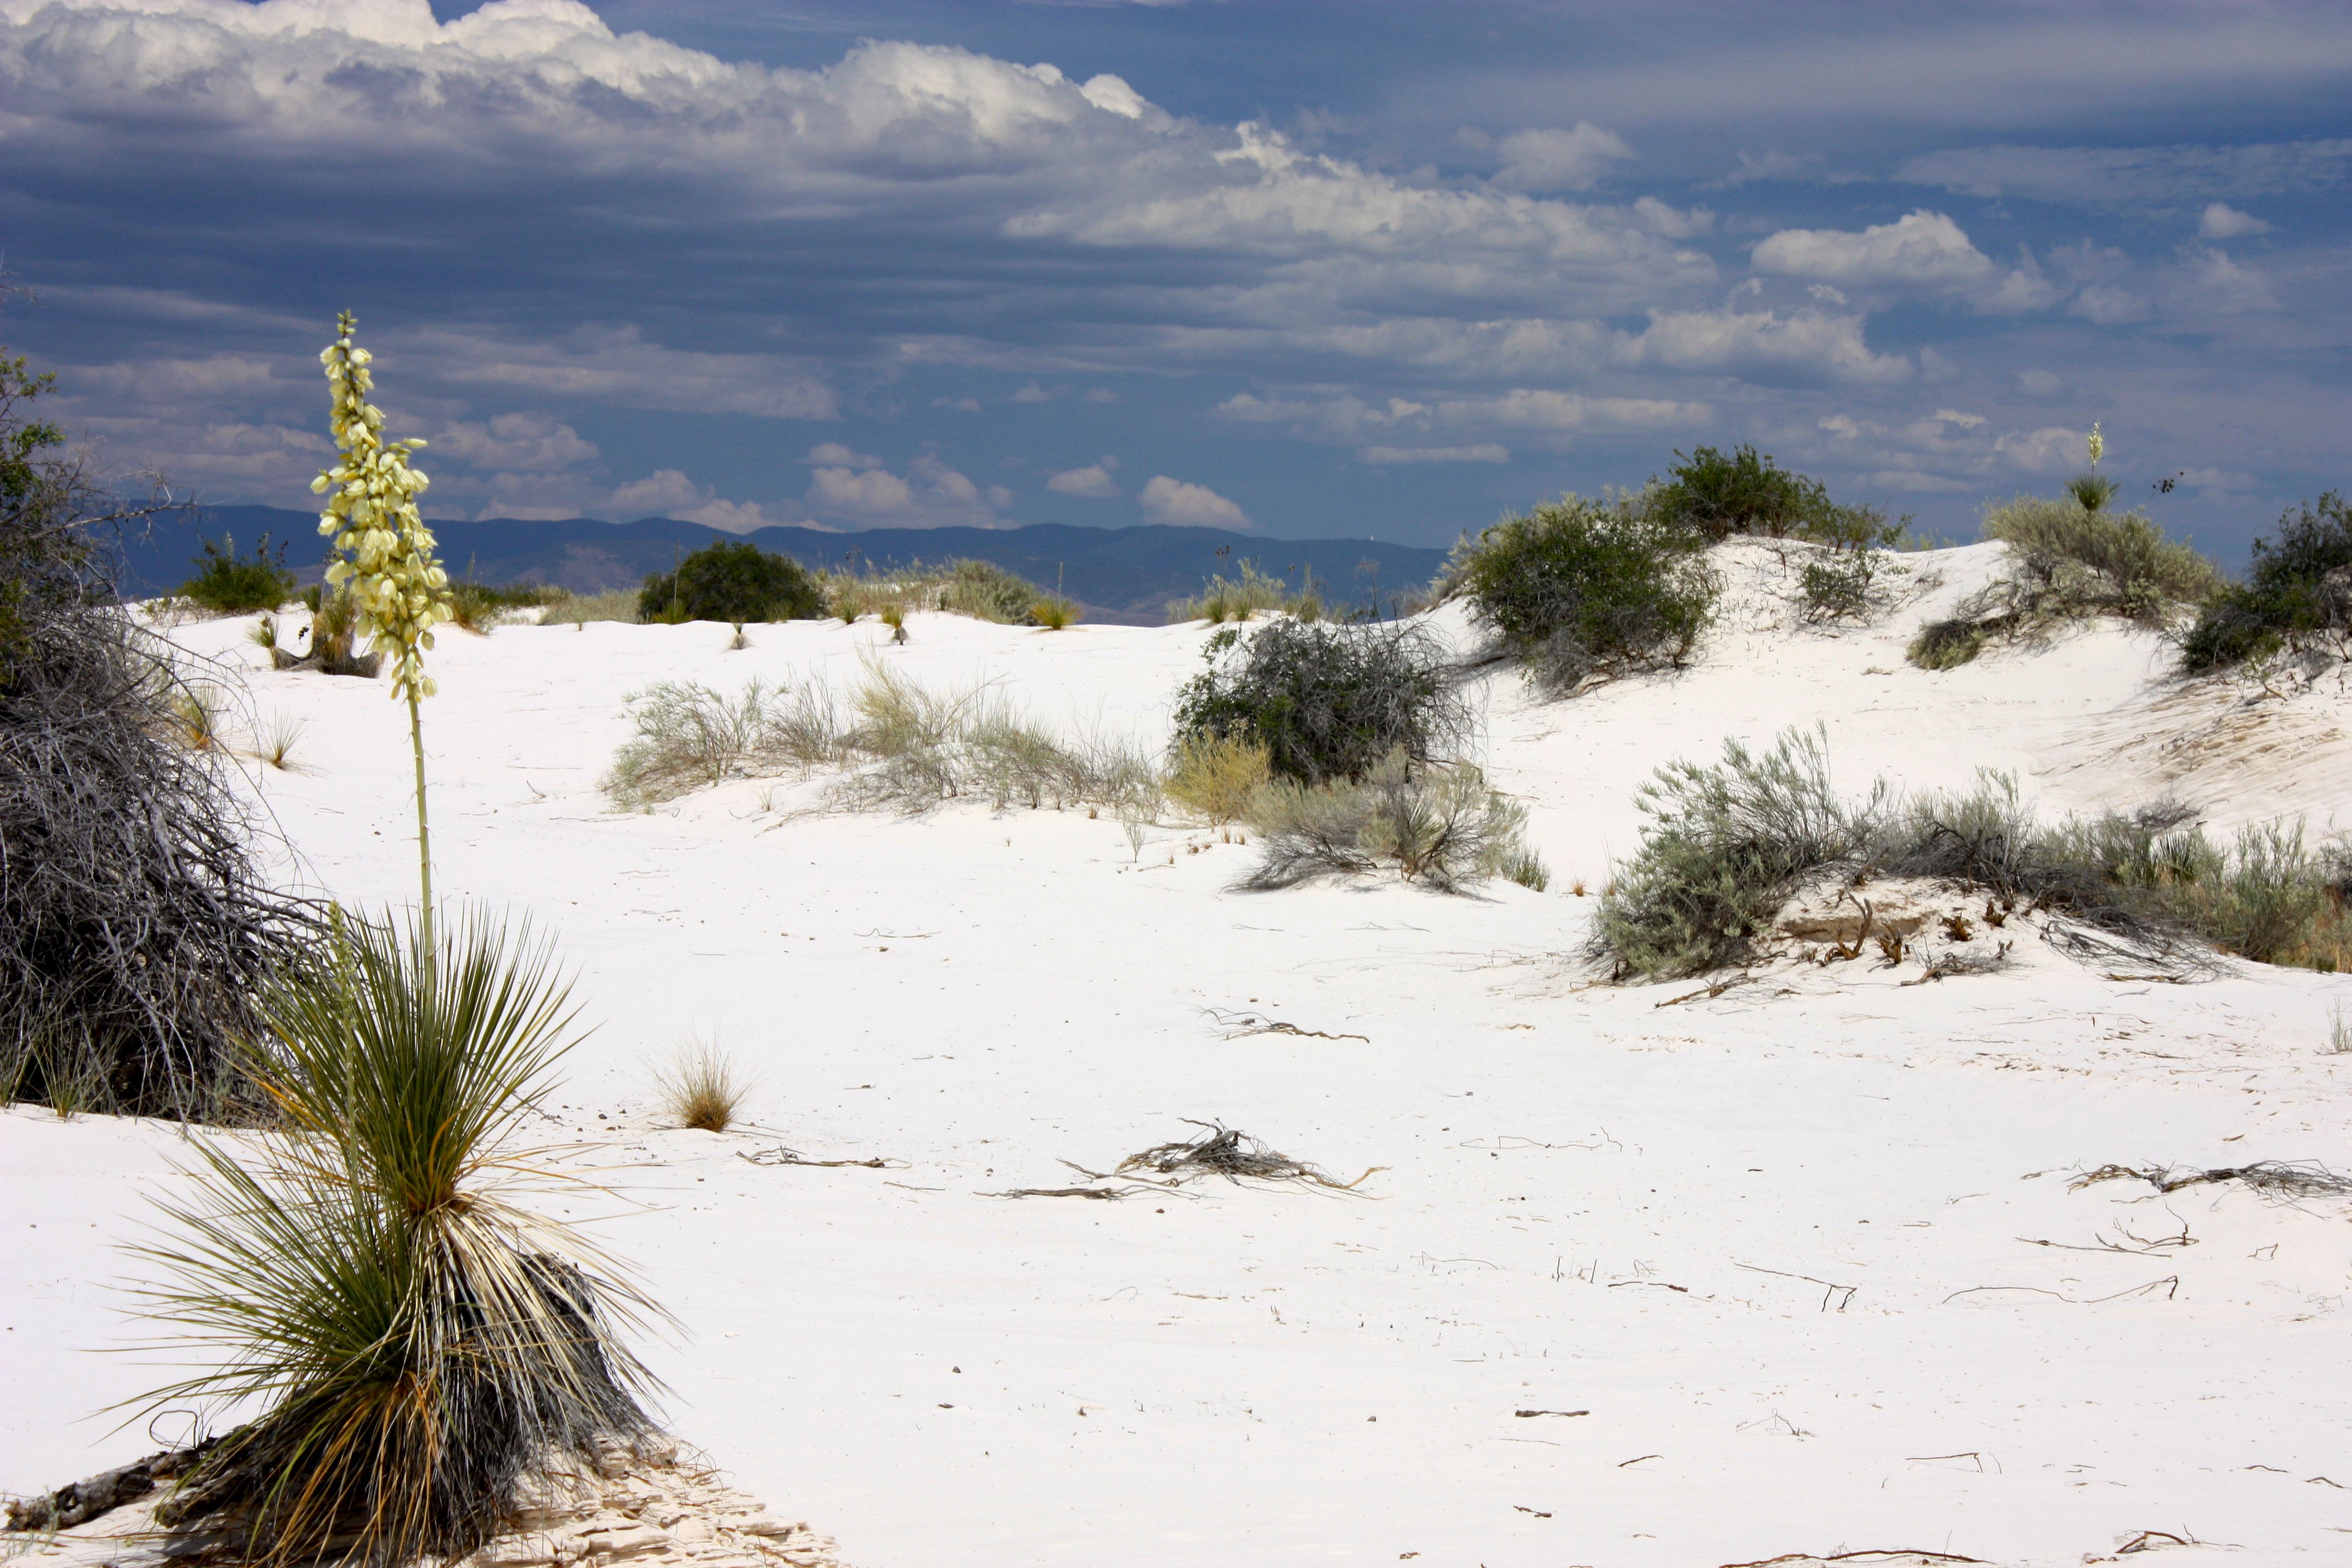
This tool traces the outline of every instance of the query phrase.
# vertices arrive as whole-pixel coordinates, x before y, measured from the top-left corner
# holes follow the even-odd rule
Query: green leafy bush
[[[1565,694],[1591,677],[1679,665],[1688,657],[1710,615],[1718,584],[1703,560],[1706,536],[1696,529],[1662,521],[1659,510],[1636,498],[1601,503],[1571,495],[1523,515],[1508,517],[1458,546],[1448,573],[1467,595],[1471,615],[1545,687]]]
[[[572,598],[568,590],[550,584],[529,583],[488,585],[468,578],[449,583],[453,624],[467,631],[484,635],[508,614],[531,608],[552,608]]]
[[[1861,549],[1823,561],[1807,562],[1800,575],[1799,598],[1801,616],[1809,624],[1868,617],[1874,607],[1874,592],[1884,563],[1877,552]]]
[[[2183,666],[2192,673],[2230,666],[2286,647],[2305,646],[2317,637],[2352,636],[2352,510],[2339,492],[2331,490],[2283,514],[2275,531],[2256,542],[2246,582],[2225,587],[2208,604],[2183,641]]]
[[[1451,679],[1445,649],[1427,630],[1406,623],[1338,626],[1278,619],[1246,638],[1232,627],[1211,636],[1202,654],[1210,668],[1181,688],[1175,707],[1176,735],[1245,736],[1265,747],[1273,773],[1304,783],[1359,778],[1397,750],[1415,763],[1433,761],[1457,749],[1470,731],[1470,711]]]
[[[222,615],[276,609],[295,596],[295,576],[283,565],[285,545],[271,553],[268,535],[264,533],[249,558],[236,555],[233,537],[225,535],[221,542],[202,540],[198,574],[182,585],[180,595],[201,607]]]
[[[1711,447],[1698,446],[1669,469],[1669,479],[1648,492],[1648,505],[1657,521],[1670,527],[1689,530],[1711,542],[1737,534],[1812,537],[1817,531],[1851,524],[1818,481],[1780,468],[1769,455],[1759,455],[1752,445],[1742,445],[1727,454]]]
[[[672,573],[648,574],[639,596],[639,615],[643,620],[707,620],[741,623],[820,617],[826,613],[825,600],[815,581],[793,559],[764,551],[746,541],[719,541],[683,558]]]

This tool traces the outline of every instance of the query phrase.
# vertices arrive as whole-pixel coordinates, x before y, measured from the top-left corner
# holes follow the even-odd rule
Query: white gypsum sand
[[[2005,970],[1918,985],[1919,965],[1784,966],[1711,998],[1696,984],[1609,987],[1576,957],[1609,864],[1639,841],[1633,791],[1660,763],[1822,722],[1841,785],[1967,786],[1980,765],[2016,770],[2046,814],[2187,795],[2218,828],[2300,811],[2315,833],[2352,821],[2345,744],[2352,700],[2322,688],[2263,700],[2175,689],[2161,640],[2110,623],[1932,674],[1903,662],[1909,636],[1995,568],[1995,546],[1905,558],[1942,581],[1869,629],[1794,628],[1766,546],[1718,551],[1731,600],[1695,667],[1542,703],[1504,672],[1483,685],[1488,774],[1528,805],[1551,892],[1492,881],[1466,899],[1381,879],[1236,894],[1255,847],[1161,824],[1133,856],[1116,816],[950,805],[922,818],[816,812],[824,779],[732,780],[639,815],[612,813],[595,785],[628,731],[623,698],[659,679],[851,682],[871,657],[940,691],[982,681],[1048,728],[1164,741],[1171,694],[1198,666],[1206,627],[1024,629],[918,614],[903,647],[876,621],[762,626],[741,652],[726,625],[521,626],[441,638],[427,726],[438,882],[452,897],[528,913],[556,933],[596,1032],[569,1058],[560,1112],[631,1201],[576,1205],[690,1335],[650,1349],[674,1431],[866,1568],[1356,1563],[1716,1565],[1800,1552],[1910,1548],[2015,1564],[2080,1563],[2149,1531],[2232,1546],[2231,1563],[2320,1562],[2352,1552],[2342,1364],[2352,1246],[2344,1203],[2068,1178],[2106,1163],[2352,1163],[2342,1108],[2352,1058],[2325,1049],[2347,978],[2231,963],[2210,982],[2178,985],[2063,957],[2022,921]],[[0,1479],[29,1490],[145,1455],[158,1443],[91,1413],[162,1380],[142,1339],[109,1282],[178,1141],[174,1128],[16,1110],[0,1118],[7,1248]],[[257,709],[306,721],[301,773],[255,768],[252,786],[300,852],[303,885],[366,905],[414,896],[405,728],[380,684],[275,672],[228,619],[176,627],[185,647],[242,664]],[[1200,1184],[1111,1203],[985,1194],[1061,1186],[1193,1131],[1186,1118],[1238,1128],[1360,1188]],[[759,1077],[738,1133],[671,1131],[657,1110],[654,1070],[698,1032]],[[2231,712],[2298,740],[2218,754],[2202,737]],[[1341,1037],[1234,1032],[1208,1008]],[[782,1144],[809,1161],[884,1159],[885,1168],[750,1163]]]

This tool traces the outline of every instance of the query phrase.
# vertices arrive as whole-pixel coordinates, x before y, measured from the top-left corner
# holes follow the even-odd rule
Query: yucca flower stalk
[[[407,703],[413,756],[425,947],[431,952],[434,907],[420,700],[436,692],[436,683],[423,671],[423,654],[434,647],[433,628],[455,615],[447,575],[435,556],[436,541],[421,517],[416,500],[430,482],[408,459],[426,444],[422,439],[383,440],[382,411],[366,400],[373,384],[370,353],[353,344],[356,320],[349,311],[339,314],[337,340],[320,353],[332,399],[331,428],[341,455],[337,463],[313,480],[312,490],[329,496],[319,527],[342,556],[325,574],[330,586],[351,583],[360,629],[390,662],[393,695]]]

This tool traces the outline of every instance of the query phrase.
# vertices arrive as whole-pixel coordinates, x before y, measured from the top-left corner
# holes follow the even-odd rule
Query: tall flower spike
[[[369,353],[352,343],[355,319],[347,311],[338,318],[338,339],[320,354],[332,397],[331,426],[341,450],[338,462],[313,481],[312,490],[329,496],[319,526],[342,557],[327,569],[330,584],[350,583],[357,604],[359,628],[391,663],[392,696],[410,700],[434,694],[436,683],[424,673],[422,655],[433,647],[433,627],[453,616],[446,574],[435,558],[436,539],[422,521],[415,499],[430,481],[407,460],[426,444],[421,438],[385,442],[381,436],[382,412],[365,401],[373,384]]]
[[[2105,444],[2100,430],[2099,423],[2095,421],[2093,429],[2089,436],[2087,445],[2090,463],[2095,469],[2103,457]]]

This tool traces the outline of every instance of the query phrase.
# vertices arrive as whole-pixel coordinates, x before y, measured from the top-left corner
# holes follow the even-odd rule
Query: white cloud
[[[1658,399],[1590,396],[1548,389],[1521,389],[1489,398],[1444,400],[1436,406],[1439,418],[1450,427],[1497,426],[1560,433],[1591,430],[1657,429],[1704,422],[1710,414],[1706,405]]]
[[[1670,239],[1684,239],[1712,232],[1717,216],[1709,208],[1695,206],[1687,209],[1677,209],[1653,196],[1643,195],[1635,200],[1631,210],[1635,222],[1647,232]]]
[[[1477,443],[1463,446],[1403,447],[1389,446],[1370,446],[1360,449],[1359,456],[1365,462],[1378,466],[1402,464],[1462,462],[1500,464],[1508,463],[1510,454],[1506,447],[1492,443]]]
[[[1147,517],[1154,523],[1247,530],[1255,526],[1241,506],[1202,485],[1183,482],[1163,475],[1154,477],[1143,487],[1139,499]]]
[[[1051,395],[1033,381],[1013,394],[1011,400],[1018,404],[1041,404],[1049,401]]]
[[[2032,473],[2043,474],[2066,471],[2080,466],[2084,459],[2086,432],[2058,426],[2044,426],[2030,432],[2003,434],[1995,441],[1993,451],[2011,468]]]
[[[444,426],[430,438],[429,451],[436,465],[452,456],[477,468],[545,473],[593,462],[599,455],[597,445],[580,437],[572,426],[542,413],[510,413],[496,416],[486,423],[459,421]]]
[[[583,327],[561,336],[520,342],[441,329],[394,335],[377,348],[379,363],[426,364],[436,380],[457,386],[525,389],[540,396],[565,396],[603,403],[709,414],[737,414],[783,419],[831,419],[838,415],[836,395],[814,366],[783,356],[677,350],[646,341],[637,326],[603,324]]]
[[[1084,395],[1084,401],[1090,404],[1105,405],[1116,403],[1120,400],[1118,393],[1110,388],[1098,386],[1088,389]]]
[[[1986,426],[1988,422],[1985,416],[1970,413],[1947,408],[1938,408],[1932,417],[1937,421],[1958,426],[1967,429],[1975,429]]]
[[[2024,392],[2036,396],[2049,396],[2063,389],[2065,384],[2063,378],[2052,372],[2038,368],[2030,368],[2017,374],[2019,384]]]
[[[1762,272],[1814,279],[1849,288],[1874,288],[1960,296],[1986,310],[2004,312],[2038,308],[2054,301],[2056,292],[2030,268],[2004,270],[1977,248],[1958,225],[1946,215],[1920,209],[1889,224],[1870,226],[1862,231],[1784,229],[1754,246],[1750,261]]]
[[[2199,238],[2212,241],[2224,240],[2243,236],[2269,233],[2273,226],[2263,220],[2217,201],[2207,205],[2200,216],[2197,233]]]
[[[727,531],[745,532],[782,521],[768,516],[759,504],[721,499],[677,469],[659,469],[646,478],[617,486],[605,504],[598,509],[625,521],[655,515],[703,523]],[[530,510],[495,503],[483,515],[528,516]],[[577,515],[576,510],[565,510],[556,515]]]
[[[877,456],[856,452],[845,445],[835,442],[824,442],[810,448],[806,460],[813,465],[837,467],[857,469],[879,468],[886,466],[883,459]]]
[[[829,443],[812,453],[813,462],[827,456],[840,460],[814,466],[805,500],[813,512],[855,526],[999,526],[997,509],[1010,503],[1011,493],[994,486],[985,492],[968,477],[929,454],[915,458],[903,477],[866,458]]]
[[[1634,158],[1633,149],[1619,136],[1583,121],[1570,129],[1529,128],[1504,136],[1497,146],[1504,163],[1494,177],[1495,184],[1523,191],[1545,192],[1590,189],[1612,165]]]
[[[1624,364],[1768,374],[1795,373],[1839,381],[1885,384],[1908,379],[1914,368],[1902,355],[1877,354],[1867,347],[1861,317],[1803,309],[1783,316],[1770,310],[1749,312],[1730,309],[1717,311],[1655,312],[1644,331],[1622,337],[1616,356]]]
[[[1092,466],[1052,473],[1045,483],[1047,489],[1057,493],[1077,497],[1098,499],[1114,497],[1122,493],[1111,474],[1119,466],[1116,457],[1107,456]]]

